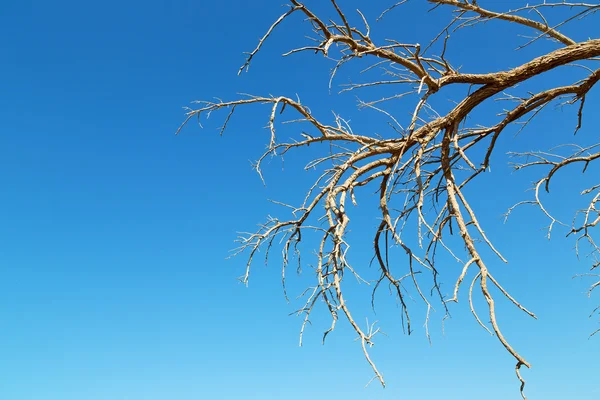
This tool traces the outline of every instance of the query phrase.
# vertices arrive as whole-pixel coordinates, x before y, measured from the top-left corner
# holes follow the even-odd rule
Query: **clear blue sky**
[[[292,157],[283,170],[276,159],[266,168],[266,189],[249,165],[267,144],[267,109],[242,109],[222,138],[216,129],[225,115],[214,114],[202,130],[192,124],[177,138],[174,133],[183,116],[182,107],[197,99],[234,99],[236,93],[298,95],[318,115],[328,119],[331,109],[355,118],[356,128],[368,131],[373,113],[354,111],[355,94],[338,97],[326,91],[330,63],[311,53],[283,60],[278,56],[308,32],[299,17],[285,23],[256,59],[248,74],[235,75],[244,58],[242,52],[251,50],[270,23],[282,12],[281,0],[245,1],[71,1],[7,0],[0,11],[0,42],[3,58],[0,85],[0,183],[3,189],[0,206],[0,400],[154,400],[237,399],[519,399],[512,358],[471,318],[464,293],[442,335],[439,312],[431,326],[433,343],[430,347],[420,326],[411,337],[402,335],[393,298],[374,318],[357,293],[356,307],[372,320],[379,319],[388,337],[381,337],[372,353],[389,385],[385,390],[375,383],[364,389],[372,374],[344,322],[323,347],[319,340],[327,324],[324,314],[317,315],[301,349],[297,344],[301,319],[286,316],[299,305],[283,300],[278,265],[257,262],[248,289],[235,280],[243,271],[245,259],[225,260],[238,231],[250,231],[269,214],[279,212],[266,199],[288,200],[300,194],[312,178],[299,168],[307,158]],[[504,226],[500,215],[515,202],[525,198],[533,174],[513,174],[500,154],[491,175],[500,184],[482,183],[471,194],[487,230],[511,262],[507,265],[495,264],[497,276],[513,294],[540,317],[532,321],[504,302],[499,305],[499,318],[510,341],[535,367],[525,372],[530,399],[600,399],[597,375],[600,339],[586,339],[598,324],[586,318],[600,299],[585,297],[586,281],[570,278],[588,269],[589,262],[577,262],[570,243],[559,230],[552,242],[545,241],[545,219],[534,210],[521,210]],[[499,22],[465,32],[448,52],[467,71],[509,68],[553,47],[544,43],[515,55],[510,51],[523,41]],[[446,12],[435,12],[429,20],[404,14],[421,10],[416,0],[377,25],[373,20],[389,2],[339,1],[350,12],[359,6],[371,20],[375,37],[425,43],[447,18]],[[556,109],[515,139],[513,130],[499,145],[499,151],[545,149],[571,135],[574,111]],[[597,140],[600,116],[589,113],[580,140]],[[578,39],[599,36],[597,16],[572,33]],[[567,220],[570,212],[558,189],[549,201]],[[599,109],[598,89],[588,98],[588,111]],[[579,189],[579,179],[557,178],[568,189]],[[340,71],[337,84],[348,82],[353,68]],[[312,0],[317,9],[331,14],[328,2]],[[298,295],[305,277],[291,287]],[[373,230],[374,222],[365,218],[364,228]],[[447,274],[448,289],[456,275]],[[504,3],[488,1],[492,8]],[[378,92],[364,94],[376,99]]]

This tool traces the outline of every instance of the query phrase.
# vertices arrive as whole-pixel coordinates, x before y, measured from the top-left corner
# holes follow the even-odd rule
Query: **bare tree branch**
[[[282,244],[283,259],[282,280],[285,291],[286,268],[292,256],[296,256],[300,267],[300,246],[305,231],[315,238],[315,282],[302,293],[303,305],[296,313],[304,316],[300,334],[300,342],[316,304],[324,304],[331,317],[331,326],[324,332],[323,341],[335,328],[341,315],[356,334],[375,379],[384,385],[385,381],[368,351],[380,330],[372,325],[360,326],[348,302],[344,277],[349,275],[369,284],[361,275],[362,268],[350,265],[347,237],[352,209],[358,202],[356,192],[361,187],[373,187],[379,198],[379,223],[372,236],[374,265],[379,269],[372,289],[372,306],[379,288],[387,284],[401,306],[401,316],[409,334],[413,331],[408,303],[412,293],[425,307],[425,334],[429,337],[429,319],[436,300],[444,309],[447,318],[449,304],[458,302],[460,288],[466,279],[471,279],[468,297],[471,310],[478,323],[494,336],[513,358],[523,398],[525,383],[519,369],[530,364],[503,334],[496,305],[502,298],[532,317],[537,318],[493,277],[494,261],[508,262],[485,232],[465,189],[479,176],[489,170],[498,138],[513,124],[526,125],[548,105],[560,100],[564,106],[579,103],[575,131],[582,127],[585,98],[600,80],[600,68],[592,67],[600,55],[600,38],[577,42],[558,30],[567,22],[594,15],[600,6],[586,3],[546,2],[501,12],[485,9],[474,0],[427,0],[436,7],[451,7],[456,14],[427,47],[393,40],[378,44],[371,38],[371,29],[365,16],[358,12],[363,29],[356,28],[336,0],[329,2],[338,22],[322,18],[301,2],[292,0],[290,8],[271,25],[239,70],[246,70],[265,42],[288,16],[298,12],[306,18],[317,40],[313,45],[291,49],[286,55],[311,50],[329,58],[339,55],[332,73],[332,80],[340,66],[357,58],[374,59],[363,73],[383,68],[386,78],[346,85],[340,92],[363,91],[383,86],[404,88],[391,96],[369,101],[359,100],[359,106],[378,111],[394,130],[395,137],[384,139],[371,132],[355,132],[347,121],[337,114],[329,123],[315,117],[299,99],[247,95],[232,101],[198,102],[199,106],[189,110],[177,133],[191,120],[221,110],[228,110],[221,132],[225,130],[235,109],[259,104],[268,108],[266,119],[270,137],[267,149],[254,166],[262,180],[261,163],[266,158],[313,145],[328,148],[327,155],[309,161],[305,167],[321,172],[299,206],[277,203],[291,210],[293,218],[284,220],[271,217],[254,233],[242,234],[236,254],[246,252],[248,256],[243,282],[248,282],[252,262],[259,249],[265,248],[267,257],[276,237]],[[508,70],[484,73],[460,72],[446,57],[446,47],[453,31],[490,20],[498,20],[532,29],[537,35],[557,41],[563,46]],[[512,153],[519,161],[513,165],[517,169],[546,168],[535,184],[533,199],[520,202],[507,211],[506,217],[519,205],[534,204],[549,218],[548,237],[554,226],[561,224],[543,203],[540,194],[541,188],[549,192],[551,178],[569,166],[582,165],[584,170],[600,157],[600,143],[585,147],[570,146],[571,154],[560,150]],[[577,212],[569,234],[586,243],[595,255],[600,254],[591,232],[600,222],[600,184],[580,193],[591,198],[586,208]],[[515,87],[576,63],[585,64],[586,77],[568,85],[558,85],[520,97],[514,94]],[[443,253],[462,264],[462,269],[453,286],[452,298],[443,292],[440,279],[449,272],[436,261],[436,255]],[[432,99],[439,98],[441,89],[448,86],[468,87],[465,96],[453,99],[455,106],[446,113],[438,114],[431,105]],[[472,116],[484,105],[510,102],[509,108],[486,126],[472,124]],[[297,139],[280,143],[276,128],[281,123],[304,124]],[[388,111],[385,104],[400,98],[414,100],[413,106],[402,113]],[[551,24],[543,11],[556,8],[565,11],[564,20]],[[404,262],[390,262],[390,255],[397,250],[405,253]],[[486,302],[477,306],[473,290],[479,290]],[[404,3],[400,1],[383,11],[379,19]],[[485,308],[489,319],[483,321],[476,309]],[[491,250],[491,259],[485,257],[481,247]],[[452,245],[454,235],[460,240],[461,246]],[[439,49],[438,55],[427,54],[435,49]],[[290,117],[282,122],[282,113]],[[600,286],[598,281],[589,292]]]

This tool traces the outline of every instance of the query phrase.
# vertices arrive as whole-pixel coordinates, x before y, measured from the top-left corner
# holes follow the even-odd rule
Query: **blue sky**
[[[282,12],[279,0],[214,2],[177,0],[170,1],[90,2],[5,1],[0,14],[0,43],[3,54],[0,104],[2,111],[0,142],[2,205],[0,212],[0,390],[1,400],[136,400],[360,398],[387,399],[519,399],[512,358],[471,317],[464,293],[443,333],[439,317],[432,322],[432,347],[419,326],[411,337],[402,335],[395,300],[380,296],[381,311],[374,317],[357,290],[355,307],[371,320],[380,319],[384,332],[372,352],[389,386],[366,385],[372,375],[351,332],[343,322],[323,347],[319,338],[328,324],[324,314],[317,314],[301,349],[298,345],[299,318],[287,317],[299,304],[287,304],[282,296],[279,265],[256,263],[248,289],[236,281],[246,265],[243,258],[225,260],[239,231],[253,230],[269,213],[283,213],[266,199],[289,200],[299,197],[314,177],[301,169],[310,153],[268,163],[265,188],[250,166],[267,144],[268,109],[241,109],[222,138],[217,129],[225,115],[214,114],[202,130],[192,123],[179,137],[173,134],[184,116],[182,107],[197,99],[234,99],[237,92],[299,96],[318,116],[329,119],[331,109],[353,119],[354,128],[370,132],[377,114],[355,111],[355,95],[336,96],[326,89],[331,63],[310,53],[282,60],[279,55],[302,41],[307,28],[298,17],[285,23],[252,64],[249,73],[236,76],[237,70],[270,23]],[[600,339],[587,340],[589,333],[598,328],[597,320],[586,318],[599,300],[584,296],[588,281],[571,278],[589,267],[588,261],[578,262],[562,231],[549,243],[542,228],[548,223],[534,209],[522,209],[504,226],[501,216],[514,202],[528,198],[526,190],[536,174],[512,173],[502,152],[543,149],[571,137],[575,111],[554,109],[516,138],[512,130],[501,143],[489,181],[482,180],[470,193],[488,232],[511,263],[495,265],[499,280],[540,319],[532,321],[504,302],[499,303],[500,320],[510,341],[534,366],[524,374],[531,399],[600,398],[596,372]],[[461,33],[448,53],[466,72],[508,68],[554,47],[541,43],[515,55],[511,50],[522,40],[499,22]],[[371,27],[375,37],[425,43],[444,23],[449,15],[441,10],[428,17],[403,17],[422,8],[414,1]],[[576,171],[574,177],[557,177],[556,190],[548,200],[566,220],[572,209],[569,195],[587,182]],[[348,11],[359,7],[372,21],[388,3],[339,1]],[[599,36],[597,17],[567,30],[577,39]],[[599,117],[589,113],[577,140],[596,142]],[[367,205],[374,199],[365,191],[363,209],[352,234],[375,226]],[[340,71],[336,84],[347,83],[357,66]],[[367,268],[368,258],[359,251],[368,244],[356,244],[356,259]],[[600,104],[597,90],[588,97],[588,112]],[[292,294],[299,294],[307,276],[291,282]],[[579,75],[570,72],[553,78],[572,81]],[[314,8],[331,14],[326,1]],[[377,98],[382,92],[373,91],[364,97]]]

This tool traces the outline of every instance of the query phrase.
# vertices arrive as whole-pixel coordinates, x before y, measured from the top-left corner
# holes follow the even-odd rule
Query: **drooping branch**
[[[229,110],[221,131],[226,128],[235,109],[260,104],[270,110],[266,118],[270,137],[267,149],[254,165],[262,180],[261,163],[266,158],[313,145],[329,147],[327,155],[309,161],[306,168],[319,170],[319,175],[299,206],[288,205],[294,218],[283,220],[271,218],[255,232],[241,236],[238,253],[246,251],[249,256],[242,282],[247,282],[254,257],[261,248],[266,249],[266,257],[278,237],[283,247],[282,281],[285,289],[286,267],[294,254],[300,264],[300,245],[307,231],[318,234],[315,243],[315,283],[303,293],[305,300],[297,313],[304,316],[300,340],[316,304],[323,303],[331,316],[332,323],[323,338],[333,331],[340,316],[344,317],[360,340],[363,352],[377,379],[384,385],[383,376],[367,351],[379,330],[372,325],[361,327],[347,301],[344,277],[349,274],[368,284],[373,282],[372,300],[380,287],[388,285],[401,306],[401,314],[409,334],[413,331],[407,297],[413,291],[426,307],[425,330],[429,337],[428,324],[435,297],[449,316],[448,303],[458,302],[461,285],[473,271],[468,298],[471,309],[478,323],[493,334],[514,359],[523,397],[524,381],[520,373],[521,366],[531,367],[529,363],[510,343],[502,332],[495,304],[502,297],[535,319],[534,315],[493,277],[493,261],[482,257],[481,247],[485,245],[501,262],[507,262],[485,231],[464,189],[490,168],[497,140],[510,125],[537,116],[540,109],[557,100],[568,98],[567,104],[579,103],[577,129],[581,128],[584,100],[600,79],[600,69],[588,69],[589,75],[570,84],[535,92],[524,98],[508,93],[516,86],[575,63],[591,62],[600,55],[600,38],[576,42],[559,31],[560,22],[552,25],[542,16],[543,7],[564,7],[579,16],[592,16],[599,6],[582,3],[544,3],[501,13],[484,9],[476,1],[428,0],[435,5],[452,7],[458,14],[443,30],[444,43],[440,55],[427,54],[433,48],[391,40],[380,45],[370,38],[371,29],[365,16],[358,12],[363,29],[353,26],[349,17],[335,0],[330,1],[336,20],[322,18],[298,0],[291,0],[291,7],[271,25],[239,71],[246,70],[265,42],[289,16],[299,13],[306,18],[317,38],[315,45],[291,49],[286,56],[310,50],[331,58],[339,56],[332,78],[342,65],[356,58],[373,58],[375,63],[364,71],[377,67],[387,68],[388,78],[346,86],[341,92],[398,85],[408,88],[394,96],[358,104],[381,112],[397,135],[388,139],[380,138],[373,132],[356,132],[338,115],[331,124],[316,118],[300,100],[283,97],[250,96],[227,102],[199,102],[200,107],[189,110],[180,130],[192,119],[221,110]],[[522,25],[559,42],[564,46],[509,70],[477,74],[457,71],[445,56],[451,27],[473,25],[491,19]],[[379,201],[379,224],[371,236],[374,248],[373,258],[379,277],[372,282],[361,278],[363,268],[350,265],[347,237],[353,205],[357,205],[357,190],[366,186],[376,188]],[[536,204],[555,224],[555,220],[539,199],[539,191],[562,169],[574,164],[587,165],[600,157],[596,145],[579,149],[569,156],[544,153],[529,153],[529,160],[516,168],[544,166],[550,169],[536,185],[536,199],[521,204]],[[597,193],[586,209],[581,211],[584,221],[570,232],[594,246],[590,231],[600,223],[600,188],[596,185],[585,194]],[[487,126],[473,126],[469,118],[482,107],[499,99],[499,95],[516,104]],[[434,113],[431,103],[447,85],[473,88],[464,97],[454,99],[456,106],[443,115]],[[440,278],[448,274],[435,261],[439,252],[461,262],[462,269],[453,286],[451,297],[442,291]],[[276,128],[283,114],[291,118],[284,122],[302,123],[310,129],[303,129],[296,140],[280,142]],[[384,110],[385,102],[401,97],[414,99],[415,106],[404,115]],[[489,320],[482,321],[473,298],[474,287],[482,291]],[[406,254],[405,263],[389,261],[394,246]],[[447,239],[457,234],[465,250],[451,245]],[[525,12],[535,13],[541,21],[519,15]],[[387,13],[405,3],[398,2],[383,12]],[[468,261],[460,260],[461,250]],[[429,291],[424,289],[425,284],[433,285]],[[434,117],[424,116],[431,111]]]

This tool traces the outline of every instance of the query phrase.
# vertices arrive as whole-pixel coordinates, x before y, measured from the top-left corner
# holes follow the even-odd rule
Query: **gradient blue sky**
[[[313,177],[300,169],[307,157],[292,157],[284,166],[276,159],[266,167],[266,189],[249,165],[265,147],[267,110],[259,107],[239,112],[222,138],[216,129],[225,115],[214,114],[202,130],[192,124],[177,138],[174,133],[183,116],[182,107],[197,99],[234,99],[236,93],[298,95],[318,115],[328,119],[331,108],[353,118],[354,127],[368,132],[377,114],[355,111],[355,95],[335,96],[326,91],[330,62],[309,54],[283,59],[278,56],[293,44],[301,44],[307,28],[298,17],[285,23],[257,58],[247,74],[235,75],[244,57],[282,10],[280,0],[244,1],[71,1],[7,0],[0,11],[0,43],[3,55],[0,104],[0,184],[4,187],[0,211],[0,400],[329,399],[519,399],[512,358],[471,318],[464,293],[442,335],[438,314],[430,326],[434,344],[430,347],[420,326],[411,337],[402,335],[395,302],[380,295],[381,313],[374,318],[358,293],[355,307],[371,320],[379,318],[387,337],[381,336],[372,353],[389,385],[385,390],[375,383],[364,389],[373,374],[344,322],[323,347],[319,341],[328,321],[318,312],[301,349],[297,344],[301,319],[287,316],[298,304],[287,304],[282,296],[278,266],[257,262],[248,289],[235,280],[243,273],[244,259],[225,260],[238,231],[250,231],[270,213],[279,212],[265,199],[289,200],[300,194]],[[533,321],[501,301],[498,315],[507,336],[535,367],[525,372],[530,399],[600,399],[597,373],[600,338],[588,340],[588,334],[598,328],[597,320],[586,318],[600,299],[584,296],[588,281],[571,278],[589,267],[588,261],[578,262],[562,230],[551,243],[545,239],[545,219],[533,209],[522,209],[504,226],[500,215],[514,202],[524,199],[534,174],[510,172],[503,151],[545,149],[572,136],[574,110],[556,109],[516,138],[509,132],[501,143],[491,176],[497,184],[481,181],[471,195],[489,234],[511,263],[497,265],[497,276],[513,294],[540,317]],[[541,43],[515,55],[511,50],[524,40],[499,22],[460,34],[448,55],[467,71],[509,68],[553,47]],[[413,1],[377,25],[373,20],[389,2],[339,1],[349,11],[358,7],[370,18],[375,37],[426,43],[449,17],[443,9],[424,20],[420,1]],[[578,178],[558,177],[550,204],[569,221],[566,196],[584,183]],[[589,113],[579,137],[583,142],[597,140],[600,116]],[[576,39],[600,36],[597,16],[570,31]],[[598,90],[588,97],[588,111],[599,108]],[[337,83],[347,83],[355,68],[340,71]],[[327,1],[308,1],[325,13],[332,13]],[[290,286],[298,295],[307,276]],[[366,229],[373,229],[376,221],[358,218]],[[574,80],[567,69],[558,79]],[[376,98],[380,92],[365,93],[366,98]],[[487,1],[493,9],[504,3]],[[361,263],[360,244],[355,253]]]

